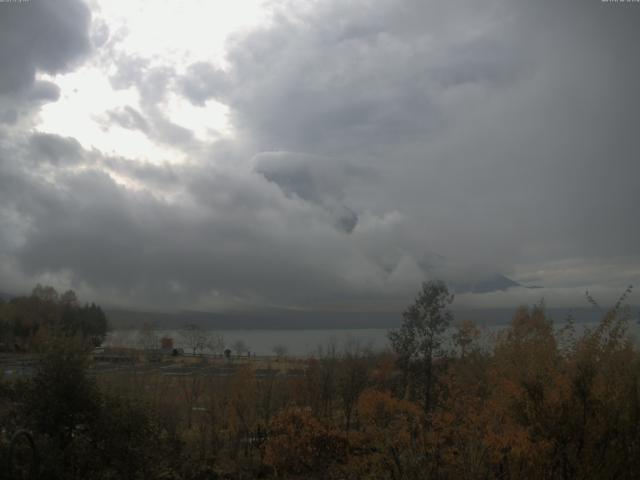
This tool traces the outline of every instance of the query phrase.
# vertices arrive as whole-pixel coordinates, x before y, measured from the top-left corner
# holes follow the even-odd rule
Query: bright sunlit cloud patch
[[[200,60],[207,60],[218,63],[224,61],[224,43],[227,36],[234,31],[265,21],[266,13],[263,0],[236,0],[229,2],[202,0],[187,2],[180,2],[173,0],[136,1],[126,0],[101,0],[95,2],[99,16],[104,19],[112,32],[122,32],[125,36],[123,42],[125,50],[150,58],[161,55],[164,61],[168,58],[181,64],[185,64]]]
[[[232,127],[228,121],[228,106],[214,100],[208,100],[204,106],[195,106],[188,102],[181,96],[174,94],[169,94],[167,101],[167,111],[171,112],[171,117],[172,121],[193,131],[197,139],[203,141],[211,141],[223,136],[227,137],[232,135]]]
[[[140,111],[140,99],[136,88],[115,89],[108,78],[114,71],[113,51],[145,60],[153,65],[158,62],[170,65],[179,73],[193,62],[205,61],[224,66],[225,40],[229,34],[266,20],[266,10],[261,0],[240,0],[232,2],[213,2],[202,0],[186,3],[167,0],[141,1],[119,0],[91,1],[94,17],[94,27],[103,26],[108,30],[110,50],[103,46],[97,46],[93,59],[71,73],[47,78],[55,82],[61,89],[61,99],[42,107],[36,127],[39,131],[74,137],[87,149],[96,149],[108,155],[118,155],[156,163],[163,162],[180,163],[186,160],[184,151],[145,132],[123,128],[108,120],[108,113],[130,107]],[[157,107],[167,120],[192,132],[196,141],[206,142],[229,136],[233,133],[228,120],[228,107],[211,99],[203,106],[195,106],[170,90],[165,102]]]
[[[106,126],[102,120],[108,111],[123,105],[138,105],[138,94],[134,89],[114,90],[100,70],[94,67],[87,67],[66,75],[57,76],[51,79],[61,88],[61,98],[56,102],[45,105],[41,110],[37,127],[39,131],[75,138],[87,149],[95,148],[108,155],[118,155],[155,161],[165,159],[169,151],[162,149],[149,140],[147,136],[140,132],[122,129],[116,126]]]

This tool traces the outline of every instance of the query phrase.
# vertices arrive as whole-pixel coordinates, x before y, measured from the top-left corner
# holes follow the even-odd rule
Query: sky
[[[628,285],[640,283],[639,161],[640,91],[640,3],[591,0],[447,0],[237,0],[230,2],[159,0],[33,0],[0,3],[0,292],[21,293],[42,282],[106,305],[161,310],[256,310],[267,307],[307,310],[395,310],[412,298],[423,281],[441,279],[453,284],[481,282],[503,274],[523,286],[489,292],[459,291],[455,302],[470,306],[508,306],[546,301],[551,306],[584,306],[587,289],[604,303],[615,301]]]

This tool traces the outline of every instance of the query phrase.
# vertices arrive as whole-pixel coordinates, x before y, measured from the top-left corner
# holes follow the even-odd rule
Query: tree
[[[99,346],[105,339],[108,328],[108,320],[104,312],[101,307],[92,302],[91,304],[78,309],[77,312],[79,320],[81,333],[86,337],[91,339],[94,345],[95,346]]]
[[[275,345],[272,347],[272,351],[277,357],[281,358],[287,355],[288,351],[287,347],[284,345]]]
[[[21,406],[31,428],[50,437],[54,445],[62,451],[71,443],[78,427],[93,420],[97,414],[99,399],[97,386],[93,378],[89,377],[86,370],[90,345],[79,336],[73,337],[61,335],[57,332],[39,332],[38,344],[40,356],[35,373],[22,394],[24,400]]]
[[[144,350],[155,350],[158,348],[159,340],[156,331],[155,325],[149,322],[144,322],[142,326],[138,331],[137,342]]]
[[[235,352],[238,357],[244,353],[248,352],[248,347],[243,340],[236,340],[233,345],[233,349]]]
[[[62,329],[48,331],[45,327],[38,332],[37,344],[40,355],[33,377],[17,382],[13,393],[17,423],[33,432],[38,452],[40,472],[38,479],[57,479],[174,478],[160,475],[167,471],[167,464],[178,449],[169,443],[166,433],[161,431],[145,403],[104,393],[98,386],[94,377],[87,369],[92,344],[80,335],[70,336]],[[7,421],[3,418],[3,429]]]
[[[403,322],[399,330],[389,331],[389,337],[394,351],[398,356],[399,365],[405,376],[405,385],[410,376],[414,376],[415,386],[420,392],[425,412],[429,411],[433,405],[434,373],[434,358],[440,355],[443,335],[454,317],[447,306],[452,303],[454,295],[450,293],[446,285],[440,281],[431,281],[422,283],[422,288],[412,305],[403,312]]]
[[[200,397],[204,391],[205,383],[201,375],[195,374],[181,376],[179,382],[187,412],[187,427],[190,429],[192,425],[192,416],[193,410]]]
[[[460,353],[460,357],[463,358],[469,353],[469,349],[473,347],[474,344],[480,336],[480,331],[471,320],[464,320],[463,322],[455,326],[455,330],[452,336],[453,341],[455,346],[458,347]]]
[[[193,323],[187,323],[180,332],[180,334],[186,347],[191,350],[194,356],[198,351],[202,351],[207,345],[207,340],[208,340],[206,332],[199,326]]]
[[[336,397],[337,391],[338,368],[339,359],[336,340],[332,337],[325,346],[319,346],[316,353],[317,357],[309,366],[305,374],[306,392],[314,415],[321,417],[328,418],[332,415],[334,402]]]
[[[227,417],[229,428],[232,434],[232,449],[231,456],[235,457],[239,451],[242,444],[244,443],[244,448],[245,456],[248,452],[249,444],[242,441],[249,436],[255,427],[257,410],[256,407],[256,389],[255,372],[251,366],[244,366],[236,371],[229,379],[228,385],[226,389],[228,393],[227,399],[229,408],[227,412]]]
[[[309,409],[289,408],[276,416],[270,423],[270,435],[264,446],[264,460],[267,465],[271,465],[276,471],[276,478],[337,478],[329,474],[332,469],[346,462],[348,454],[348,443],[343,433],[332,429],[315,417]]]
[[[351,478],[369,478],[415,480],[427,478],[447,478],[436,475],[431,475],[429,471],[429,461],[432,457],[427,450],[425,440],[425,416],[419,405],[409,401],[395,398],[388,392],[381,392],[373,390],[365,390],[358,399],[358,408],[361,418],[361,433],[350,436],[353,454],[350,460]]]
[[[69,290],[65,292],[60,296],[60,303],[65,306],[73,308],[78,308],[80,304],[76,294],[73,290]]]
[[[224,347],[224,340],[222,335],[207,331],[198,325],[193,323],[186,323],[180,332],[180,337],[182,338],[182,342],[186,349],[191,350],[193,355],[199,352],[201,353],[206,349],[215,352],[220,352]]]
[[[39,329],[44,327],[49,328],[60,329],[68,336],[80,335],[86,339],[90,339],[94,346],[100,345],[106,336],[108,325],[107,317],[102,309],[93,303],[81,307],[75,293],[71,289],[59,296],[54,287],[38,285],[33,289],[32,295],[25,297],[13,297],[0,311],[0,330],[21,348],[30,349]]]
[[[59,300],[59,295],[55,288],[48,286],[43,286],[38,283],[34,288],[32,292],[32,297],[37,298],[46,302],[50,302],[54,303]]]
[[[60,304],[62,310],[60,322],[62,327],[68,335],[74,335],[79,334],[88,339],[90,339],[94,346],[98,346],[104,341],[108,327],[108,322],[106,316],[101,308],[93,303],[80,307],[72,291],[64,293],[64,300],[61,299]]]
[[[224,342],[224,338],[221,334],[208,332],[206,335],[207,338],[206,343],[207,348],[214,353],[222,353],[225,346]]]
[[[368,379],[368,366],[367,361],[371,354],[371,349],[364,347],[355,339],[350,339],[345,346],[340,369],[338,381],[338,391],[341,401],[342,408],[345,419],[345,430],[349,432],[354,411],[357,406],[357,402],[360,395],[366,388]]]

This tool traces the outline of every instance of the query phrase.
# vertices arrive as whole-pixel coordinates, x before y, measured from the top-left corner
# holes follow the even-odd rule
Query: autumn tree
[[[419,392],[425,412],[429,411],[433,405],[435,377],[434,372],[434,360],[443,353],[441,349],[445,332],[454,317],[448,307],[452,302],[454,297],[442,281],[431,281],[422,283],[422,288],[412,305],[403,312],[403,321],[400,329],[389,332],[389,337],[394,351],[397,355],[399,366],[403,371],[405,382],[413,376],[414,386]]]
[[[33,346],[33,341],[42,327],[50,329],[59,329],[69,336],[80,335],[85,338],[91,340],[94,346],[101,344],[106,336],[108,325],[107,317],[102,309],[94,304],[81,306],[75,293],[70,289],[61,295],[52,287],[37,284],[30,296],[14,297],[0,307],[0,332],[6,341],[10,340],[20,349],[30,350]]]
[[[297,475],[306,475],[300,478],[335,478],[327,474],[337,466],[345,463],[347,458],[347,441],[342,432],[334,431],[315,417],[309,409],[292,408],[282,412],[271,421],[270,426],[271,435],[264,446],[264,462],[275,469],[277,475],[283,475],[284,479]]]
[[[480,331],[471,320],[465,320],[454,326],[454,331],[452,338],[454,345],[458,348],[461,358],[464,358],[474,346],[480,336]]]
[[[568,433],[562,438],[569,471],[578,477],[591,476],[595,478],[631,478],[640,471],[640,445],[638,441],[640,437],[640,362],[635,342],[629,334],[630,309],[625,303],[633,288],[629,286],[610,309],[604,309],[587,293],[587,301],[602,312],[602,319],[594,329],[589,329],[576,341],[573,349],[567,357],[568,422],[563,422]]]
[[[405,479],[409,480],[439,477],[429,475],[427,448],[425,441],[425,416],[421,406],[411,401],[394,398],[389,392],[381,392],[373,390],[365,390],[358,400],[358,407],[362,421],[361,432],[349,436],[354,453],[349,460],[348,470],[350,478]]]
[[[201,395],[203,394],[205,386],[205,382],[201,375],[194,373],[190,375],[183,375],[179,377],[179,383],[187,413],[187,428],[191,429],[193,411]]]
[[[241,445],[244,441],[244,450],[245,456],[248,452],[249,446],[246,441],[250,436],[256,425],[257,410],[255,372],[251,366],[244,366],[236,371],[229,379],[227,390],[227,399],[228,403],[227,414],[227,418],[229,429],[232,434],[232,456],[235,457],[239,451]]]
[[[356,410],[358,398],[367,386],[369,369],[368,360],[371,354],[370,349],[361,345],[357,340],[351,339],[346,345],[341,360],[341,367],[339,370],[338,387],[338,391],[345,420],[345,430],[349,431],[353,417],[354,410]]]
[[[310,362],[305,375],[306,390],[309,396],[310,405],[315,415],[326,418],[332,415],[337,392],[337,382],[338,376],[339,358],[336,341],[332,339],[324,346],[318,346],[316,353],[317,358]]]

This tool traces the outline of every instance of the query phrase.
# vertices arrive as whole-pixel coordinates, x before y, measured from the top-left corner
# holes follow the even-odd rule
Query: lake
[[[340,351],[350,342],[356,342],[363,346],[367,346],[376,351],[380,351],[388,347],[387,329],[292,329],[272,330],[252,329],[250,330],[219,330],[213,333],[222,335],[224,344],[233,350],[235,343],[240,341],[244,343],[248,350],[257,355],[274,355],[273,348],[277,346],[285,346],[288,355],[299,356],[308,356],[317,351],[319,346],[325,347],[333,342]],[[136,330],[116,330],[109,333],[103,345],[110,346],[139,348],[141,344],[140,332]],[[190,350],[182,343],[182,333],[178,330],[157,330],[153,333],[159,338],[166,336],[174,339],[174,346]]]
[[[391,347],[387,338],[388,329],[372,329],[259,329],[219,330],[212,332],[221,335],[225,346],[233,350],[235,343],[241,341],[246,345],[246,349],[257,355],[273,355],[275,346],[285,346],[288,355],[299,356],[309,356],[317,352],[319,347],[325,348],[329,345],[334,344],[338,351],[342,351],[349,343],[356,343],[361,346],[368,346],[374,351],[381,351]],[[109,332],[103,346],[141,348],[141,339],[139,330],[117,330]],[[187,353],[189,350],[182,340],[182,334],[180,330],[156,330],[152,333],[159,339],[165,336],[173,338],[175,347],[183,347]],[[504,325],[494,325],[481,328],[485,342],[506,326]],[[587,328],[594,328],[598,322],[576,323],[576,331],[580,332]],[[637,321],[629,321],[629,329],[638,339],[640,331]],[[561,328],[565,323],[561,322],[555,324],[557,328]]]

